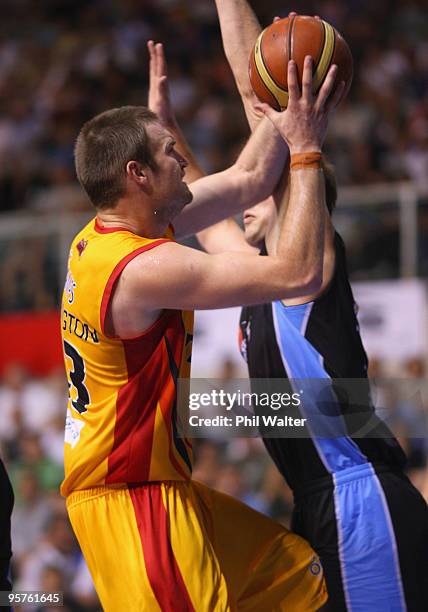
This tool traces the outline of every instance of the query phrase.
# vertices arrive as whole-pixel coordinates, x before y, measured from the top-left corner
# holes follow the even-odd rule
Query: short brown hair
[[[323,170],[325,183],[325,193],[326,203],[330,216],[336,206],[337,196],[337,186],[335,173],[334,166],[322,155],[321,165]]]
[[[126,165],[128,161],[135,160],[155,170],[156,165],[146,128],[147,125],[158,120],[157,115],[144,106],[126,106],[105,111],[84,124],[78,136],[75,146],[75,164],[77,176],[80,183],[95,207],[100,209],[114,206],[117,201],[124,193],[124,182]]]

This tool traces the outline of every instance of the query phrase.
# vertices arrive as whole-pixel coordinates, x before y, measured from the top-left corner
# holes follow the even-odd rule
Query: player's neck
[[[128,230],[140,236],[147,238],[156,238],[164,236],[167,228],[168,224],[157,211],[148,206],[141,205],[141,202],[136,205],[128,200],[119,200],[114,208],[104,209],[98,210],[97,215],[98,222],[104,227],[120,227]]]

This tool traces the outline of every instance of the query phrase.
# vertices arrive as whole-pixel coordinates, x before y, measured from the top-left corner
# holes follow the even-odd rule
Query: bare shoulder
[[[197,262],[206,259],[208,255],[196,249],[184,246],[172,241],[168,241],[140,254],[130,261],[123,271],[122,276],[124,282],[131,291],[136,284],[139,292],[141,289],[141,282],[154,286],[164,283],[165,280],[182,270],[186,270],[190,264],[196,265]]]
[[[177,261],[181,247],[173,242],[166,242],[140,254],[130,260],[118,278],[113,290],[106,316],[105,327],[108,335],[123,338],[131,338],[141,334],[146,330],[161,316],[163,309],[152,307],[150,299],[145,299],[148,293],[155,290],[157,285],[165,284],[167,280],[165,276],[165,269]]]
[[[181,298],[181,294],[192,294],[192,283],[204,273],[207,260],[210,256],[195,249],[183,246],[171,241],[159,245],[138,255],[129,261],[120,275],[113,289],[112,295],[107,313],[105,325],[108,335],[124,338],[131,338],[142,333],[152,325],[161,315],[164,309],[182,309],[187,305],[187,301]]]

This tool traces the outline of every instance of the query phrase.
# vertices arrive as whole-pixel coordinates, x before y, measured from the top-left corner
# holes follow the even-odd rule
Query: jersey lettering
[[[86,407],[90,402],[89,392],[84,384],[85,374],[85,367],[83,359],[75,348],[68,342],[64,339],[64,348],[65,354],[73,361],[73,370],[70,374],[70,380],[77,393],[77,397],[74,401],[71,397],[71,389],[70,392],[70,397],[71,403],[74,409],[81,414],[85,413],[88,409]],[[69,382],[69,390],[71,386]]]

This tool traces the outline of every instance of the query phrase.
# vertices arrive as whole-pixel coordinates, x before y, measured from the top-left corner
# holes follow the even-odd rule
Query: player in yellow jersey
[[[175,243],[171,221],[178,237],[195,233],[266,197],[273,189],[287,157],[286,139],[291,155],[320,152],[328,117],[338,98],[328,98],[336,75],[334,66],[316,99],[312,97],[311,62],[306,60],[301,94],[293,62],[289,67],[290,106],[283,114],[262,107],[271,120],[265,119],[244,148],[235,165],[224,172],[197,180],[190,188],[182,181],[187,163],[176,147],[185,147],[180,135],[166,129],[157,116],[144,107],[125,107],[108,111],[86,123],[79,134],[75,153],[78,178],[96,208],[96,216],[72,242],[62,306],[62,331],[69,388],[65,443],[65,477],[61,492],[66,496],[69,515],[105,610],[190,611],[223,611],[318,610],[327,598],[319,561],[306,542],[245,505],[191,480],[191,441],[178,437],[176,419],[176,379],[189,376],[192,335],[192,311],[196,308],[212,308],[257,303],[316,289],[321,282],[325,200],[322,172],[302,166],[292,172],[290,201],[276,256],[262,258],[241,253],[208,255]],[[160,89],[165,87],[165,77],[158,79]]]

